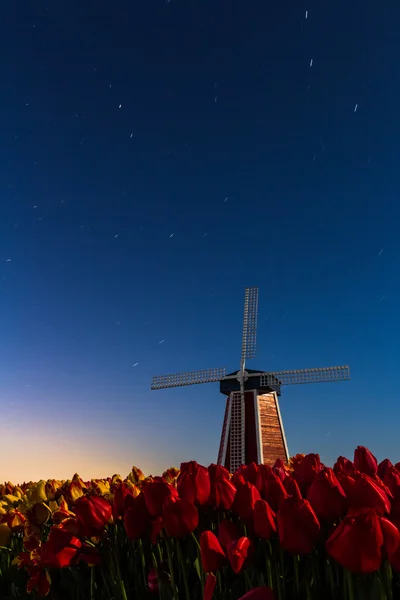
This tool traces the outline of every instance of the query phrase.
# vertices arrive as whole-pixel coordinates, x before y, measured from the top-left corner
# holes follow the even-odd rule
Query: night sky
[[[378,457],[400,461],[398,392],[400,215],[399,176],[400,5],[391,0],[382,11],[372,0],[286,2],[202,0],[145,0],[59,2],[19,0],[5,4],[1,23],[0,168],[0,401],[0,480],[25,480],[52,477],[127,475],[132,463],[153,474],[192,458],[206,465],[216,460],[225,401],[214,384],[150,392],[151,375],[213,367],[239,368],[244,287],[260,287],[257,357],[248,367],[275,370],[350,364],[351,382],[287,387],[280,402],[290,453],[317,452],[330,464],[341,454],[351,457],[356,444],[369,445]]]

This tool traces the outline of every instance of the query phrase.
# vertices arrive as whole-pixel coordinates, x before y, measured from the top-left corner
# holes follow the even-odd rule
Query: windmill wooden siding
[[[283,428],[280,417],[276,392],[260,394],[258,390],[249,392],[245,392],[245,465],[254,462],[261,462],[272,466],[279,458],[286,462],[288,458]],[[231,458],[230,453],[232,432],[230,424],[231,397],[228,397],[225,412],[218,459],[218,463],[224,465],[226,469],[231,470]],[[224,446],[227,451],[224,455]]]
[[[258,396],[260,418],[263,462],[272,466],[279,457],[286,462],[289,458],[286,453],[286,448],[282,426],[280,421],[277,403],[277,396],[273,393],[268,394],[263,394]]]

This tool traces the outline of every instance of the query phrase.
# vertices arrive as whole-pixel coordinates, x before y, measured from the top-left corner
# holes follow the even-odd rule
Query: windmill
[[[278,400],[282,387],[288,385],[338,381],[350,379],[349,366],[340,366],[284,371],[269,372],[246,369],[246,361],[255,358],[258,303],[258,287],[245,288],[244,314],[240,370],[227,374],[225,368],[207,369],[153,377],[151,386],[152,390],[215,382],[220,382],[220,392],[227,397],[218,457],[218,462],[233,473],[240,465],[254,462],[272,464],[279,458],[287,463],[289,456]]]

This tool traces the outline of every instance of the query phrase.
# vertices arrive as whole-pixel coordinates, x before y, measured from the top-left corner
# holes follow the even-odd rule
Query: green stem
[[[299,595],[299,589],[300,585],[299,580],[299,556],[297,555],[296,554],[293,558],[294,566],[295,584],[296,590],[296,594]]]
[[[168,538],[168,536],[163,533],[162,533],[165,543],[167,553],[167,557],[169,566],[171,582],[172,592],[173,590],[173,596],[174,600],[178,600],[178,591],[176,585],[172,555],[170,545],[170,541]]]
[[[94,571],[95,567],[92,566],[91,568],[90,575],[90,599],[93,600],[94,600],[94,591],[95,575]]]
[[[181,541],[182,540],[178,539],[176,540],[177,544],[177,548],[178,560],[179,562],[182,566],[183,577],[186,597],[187,600],[190,600],[190,591],[188,579],[187,567],[186,560],[185,562],[182,552],[181,545]]]
[[[266,567],[267,571],[268,587],[271,587],[269,588],[273,589],[273,580],[272,575],[271,562],[269,557],[267,555],[266,557]]]
[[[355,600],[354,590],[354,586],[353,577],[351,572],[347,570],[345,570],[345,577],[346,585],[348,592],[348,596],[349,600]]]

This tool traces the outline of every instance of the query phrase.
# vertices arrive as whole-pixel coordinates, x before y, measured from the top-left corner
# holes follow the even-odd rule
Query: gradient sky
[[[255,285],[260,289],[257,357],[248,367],[275,370],[350,364],[351,382],[286,387],[281,404],[290,453],[317,451],[328,464],[341,454],[351,457],[356,444],[368,445],[379,457],[400,461],[398,383],[400,282],[399,115],[400,4],[390,1],[382,12],[372,0],[285,2],[209,0],[179,0],[52,2],[20,0],[5,5],[1,28],[0,259],[0,427],[1,479],[70,478],[76,470],[85,478],[128,473],[132,463],[153,474],[192,458],[206,465],[216,460],[225,401],[214,384],[150,392],[151,375],[213,367],[239,368],[244,287]]]

